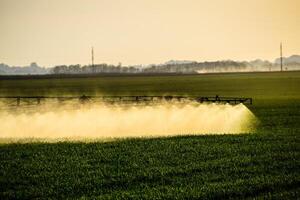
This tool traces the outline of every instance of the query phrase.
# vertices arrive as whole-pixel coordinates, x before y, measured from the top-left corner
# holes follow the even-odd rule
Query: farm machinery
[[[149,96],[145,95],[133,96],[96,96],[83,95],[79,96],[0,96],[0,99],[5,99],[10,102],[10,105],[20,106],[22,103],[26,103],[28,105],[36,105],[41,104],[42,101],[51,100],[55,100],[59,102],[62,102],[70,100],[76,100],[82,103],[93,102],[116,103],[140,103],[163,102],[161,101],[170,102],[183,102],[190,101],[200,103],[206,103],[229,104],[234,105],[242,103],[246,105],[252,105],[253,101],[252,98],[234,97],[221,97],[217,95],[215,96],[173,96],[169,95],[165,96]]]

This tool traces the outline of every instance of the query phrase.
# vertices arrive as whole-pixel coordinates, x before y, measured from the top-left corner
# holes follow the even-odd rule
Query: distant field
[[[253,97],[254,103],[250,109],[261,122],[255,133],[251,134],[211,136],[193,136],[147,139],[129,139],[112,142],[72,143],[67,142],[51,144],[40,143],[18,144],[0,144],[0,199],[64,198],[95,198],[112,199],[129,197],[138,199],[143,198],[166,199],[185,198],[190,199],[197,198],[208,199],[219,198],[223,199],[260,198],[295,199],[300,197],[300,72],[277,73],[249,73],[172,76],[127,76],[66,78],[22,79],[0,79],[0,96],[15,95],[103,95],[176,95],[223,96],[234,96]]]
[[[257,99],[265,99],[276,98],[291,99],[300,98],[299,89],[299,82],[300,72],[288,72],[278,73],[243,73],[221,74],[197,75],[145,76],[110,76],[66,78],[57,78],[33,79],[29,80],[23,79],[0,79],[0,95],[80,95],[84,94],[89,95],[129,95],[147,95],[151,94],[160,95],[176,94],[185,95],[214,95],[218,94],[221,96],[250,96]]]

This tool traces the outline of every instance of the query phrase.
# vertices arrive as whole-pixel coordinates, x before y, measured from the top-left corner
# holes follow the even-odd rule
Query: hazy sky
[[[116,64],[121,61],[123,65],[132,64],[140,64],[161,63],[171,59],[204,61],[232,59],[237,60],[249,60],[257,58],[267,59],[273,61],[279,54],[279,42],[284,42],[284,55],[300,54],[300,0],[0,0],[0,63],[6,63],[10,65],[28,65],[32,60],[43,66],[51,66],[61,64],[91,64],[91,45],[95,50],[95,63],[107,63]]]

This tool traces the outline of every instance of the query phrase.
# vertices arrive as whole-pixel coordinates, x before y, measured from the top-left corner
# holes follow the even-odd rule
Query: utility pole
[[[92,65],[92,69],[94,73],[95,72],[94,61],[94,50],[92,46],[91,53]]]
[[[283,71],[283,61],[282,48],[282,43],[280,43],[280,63],[281,71]]]
[[[92,58],[91,56],[92,60],[92,67],[94,67],[94,53],[93,46],[91,50],[91,54]]]

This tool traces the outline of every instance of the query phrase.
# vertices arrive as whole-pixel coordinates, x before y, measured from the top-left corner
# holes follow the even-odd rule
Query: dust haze
[[[190,102],[184,104],[168,103],[161,103],[157,105],[120,105],[98,104],[77,105],[72,107],[64,106],[56,107],[58,106],[40,105],[30,109],[30,112],[24,108],[17,108],[14,110],[21,109],[21,111],[0,110],[0,117],[1,121],[0,126],[0,136],[1,140],[9,138],[12,139],[25,139],[23,138],[56,140],[65,139],[72,140],[120,138],[135,137],[154,137],[182,135],[221,134],[231,134],[248,133],[253,131],[256,118],[248,108],[242,104],[236,105],[201,104]]]

